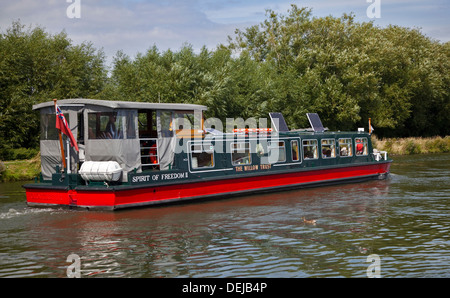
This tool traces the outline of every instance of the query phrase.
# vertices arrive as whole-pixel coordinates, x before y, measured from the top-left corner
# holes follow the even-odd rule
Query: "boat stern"
[[[107,188],[101,189],[82,191],[72,189],[68,186],[56,186],[49,183],[37,183],[33,184],[27,184],[23,186],[25,188],[27,205],[31,207],[63,207],[89,209],[108,210],[114,210],[116,206],[116,199],[115,192]]]

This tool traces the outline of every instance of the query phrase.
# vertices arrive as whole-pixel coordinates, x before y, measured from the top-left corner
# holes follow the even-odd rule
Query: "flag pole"
[[[67,168],[66,164],[64,148],[62,138],[61,131],[58,129],[59,138],[61,151],[63,165],[65,170]],[[55,113],[56,117],[58,117],[57,112],[56,104],[57,100],[58,99],[53,99],[55,108]],[[59,120],[57,119],[56,119],[57,121]]]
[[[368,119],[369,125],[369,135],[373,134],[372,133],[371,118]]]

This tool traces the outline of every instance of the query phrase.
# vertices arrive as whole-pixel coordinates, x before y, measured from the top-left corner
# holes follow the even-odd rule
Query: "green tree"
[[[258,25],[242,30],[237,30],[234,39],[229,37],[228,48],[236,54],[247,53],[256,61],[264,65],[271,65],[272,71],[267,77],[273,87],[273,96],[268,105],[283,112],[290,126],[294,127],[307,125],[304,112],[318,112],[325,124],[331,129],[354,129],[358,126],[366,126],[368,118],[372,118],[373,124],[380,135],[448,135],[449,105],[449,46],[424,36],[419,30],[393,26],[382,28],[374,26],[372,22],[366,23],[358,23],[354,21],[354,16],[346,14],[339,18],[330,16],[321,18],[312,17],[311,10],[293,5],[286,15],[281,15],[269,10],[265,21]]]
[[[10,28],[0,34],[0,157],[6,149],[22,147],[29,148],[38,146],[39,128],[39,119],[37,114],[32,111],[32,105],[55,98],[94,97],[104,88],[107,73],[104,64],[105,59],[102,51],[97,51],[90,42],[74,46],[64,31],[55,35],[48,34],[42,27],[28,28],[18,22],[14,22]]]

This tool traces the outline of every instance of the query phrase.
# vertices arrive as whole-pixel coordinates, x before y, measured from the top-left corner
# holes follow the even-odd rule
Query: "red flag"
[[[76,141],[72,133],[64,116],[58,105],[55,105],[56,111],[56,128],[58,129],[70,139],[70,143],[72,147],[75,147],[75,151],[79,151],[79,149]]]

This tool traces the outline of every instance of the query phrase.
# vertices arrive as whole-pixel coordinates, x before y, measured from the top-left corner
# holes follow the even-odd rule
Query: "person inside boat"
[[[107,123],[105,133],[107,138],[110,139],[116,139],[121,138],[120,132],[116,129],[116,125],[115,124],[117,116],[115,114],[111,114],[110,116],[109,114],[109,122]]]
[[[331,149],[327,148],[323,148],[322,151],[322,157],[327,158],[327,157],[331,157]]]
[[[107,123],[105,132],[107,137],[108,138],[112,139],[115,138],[116,130],[115,124],[116,118],[116,116],[114,115],[110,115],[109,118],[109,122]]]
[[[357,143],[356,146],[356,154],[358,155],[362,155],[364,150],[364,146],[360,139],[357,139],[356,142]]]

